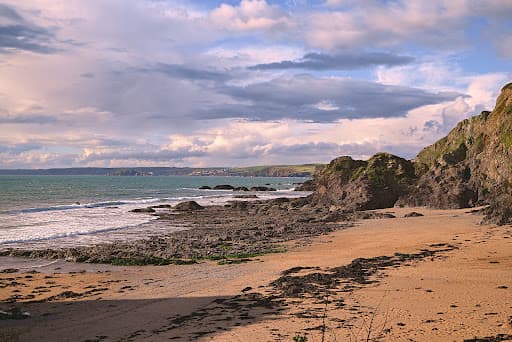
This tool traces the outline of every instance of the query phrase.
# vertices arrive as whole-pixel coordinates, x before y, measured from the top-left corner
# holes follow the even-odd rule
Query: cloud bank
[[[122,0],[100,1],[0,0],[0,164],[0,168],[39,167],[159,165],[164,166],[227,166],[281,163],[326,162],[342,153],[365,159],[375,152],[386,150],[411,159],[423,147],[445,134],[456,122],[486,109],[492,109],[497,92],[511,77],[511,5],[505,1],[346,1],[330,0],[317,3],[255,0],[229,1],[176,1]]]

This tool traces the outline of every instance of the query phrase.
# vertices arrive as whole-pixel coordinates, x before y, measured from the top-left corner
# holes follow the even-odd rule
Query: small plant
[[[369,342],[374,341],[380,340],[389,329],[385,329],[388,324],[389,314],[389,308],[385,311],[382,319],[378,322],[379,309],[383,303],[385,294],[381,299],[377,306],[370,311],[368,316],[364,317],[365,316],[361,317],[361,322],[358,329],[356,330],[351,327],[350,330],[350,341],[356,342],[361,341]]]
[[[297,335],[293,337],[293,341],[296,342],[307,342],[308,340],[308,338],[306,336],[302,335]]]

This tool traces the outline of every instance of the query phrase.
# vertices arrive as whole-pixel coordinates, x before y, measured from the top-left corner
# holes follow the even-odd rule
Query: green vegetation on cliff
[[[473,147],[479,153],[482,151],[485,143],[485,138],[482,132],[485,125],[491,112],[483,111],[481,114],[470,119],[466,119],[460,122],[449,134],[432,145],[425,148],[421,151],[415,159],[415,163],[419,164],[423,164],[428,168],[432,167],[437,163],[441,163],[445,162],[454,164],[462,160],[466,157],[466,152]],[[421,165],[416,168],[425,169]]]
[[[277,165],[244,167],[234,168],[229,169],[228,172],[230,175],[247,176],[259,176],[282,177],[304,176],[307,177],[312,176],[319,172],[326,165],[322,164],[304,164],[300,165]]]

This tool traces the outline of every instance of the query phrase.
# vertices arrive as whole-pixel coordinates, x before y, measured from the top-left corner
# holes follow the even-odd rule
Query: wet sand
[[[211,260],[192,265],[136,266],[128,267],[57,262],[42,266],[50,261],[20,259],[19,270],[8,270],[0,274],[0,310],[4,311],[0,324],[0,340],[39,341],[161,341],[165,340],[264,341],[293,341],[294,336],[306,336],[309,341],[320,341],[323,334],[326,341],[363,341],[377,339],[396,341],[460,341],[473,338],[496,337],[506,340],[507,334],[512,334],[512,226],[479,226],[481,217],[464,210],[393,209],[385,210],[394,212],[397,218],[361,220],[353,227],[313,238],[310,245],[287,242],[287,252],[250,258],[248,263],[223,265]],[[412,211],[420,212],[426,216],[403,218],[405,214]],[[12,259],[0,258],[0,265],[12,265]],[[41,267],[31,268],[30,262]]]

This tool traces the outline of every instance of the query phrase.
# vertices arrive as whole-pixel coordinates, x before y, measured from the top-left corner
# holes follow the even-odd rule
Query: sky
[[[377,152],[385,151],[411,159],[424,147],[444,136],[459,121],[493,108],[501,87],[512,80],[512,1],[504,0],[240,0],[22,0],[0,0],[0,168],[107,167],[151,166],[236,166],[325,162],[343,154],[364,160]]]

